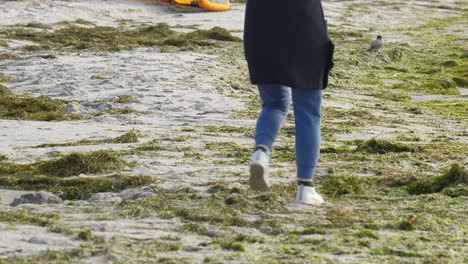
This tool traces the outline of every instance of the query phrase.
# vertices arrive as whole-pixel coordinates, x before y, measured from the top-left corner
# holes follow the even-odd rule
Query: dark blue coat
[[[333,58],[334,46],[328,36],[327,25],[320,0],[248,0],[246,9],[244,35],[244,41],[245,55],[248,63],[251,82],[255,84],[281,84],[298,89],[326,89],[328,82],[328,75],[333,65]]]

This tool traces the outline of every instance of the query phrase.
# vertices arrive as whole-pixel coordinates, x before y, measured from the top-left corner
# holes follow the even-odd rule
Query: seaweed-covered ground
[[[468,249],[467,94],[468,88],[467,5],[462,1],[449,0],[401,1],[323,0],[330,35],[336,46],[335,65],[324,97],[321,159],[315,184],[328,202],[321,206],[294,205],[294,119],[289,117],[272,154],[272,176],[274,184],[270,192],[260,193],[249,190],[247,168],[253,145],[253,130],[260,107],[255,87],[249,83],[242,47],[243,3],[234,3],[230,12],[208,13],[132,1],[10,1],[0,0],[0,259],[0,263],[391,263],[467,263]],[[369,43],[378,35],[383,35],[384,49],[368,54]]]

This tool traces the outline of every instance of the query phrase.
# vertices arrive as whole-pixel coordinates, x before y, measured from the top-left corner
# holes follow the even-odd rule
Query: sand
[[[14,78],[15,82],[8,84],[18,94],[43,95],[71,101],[67,106],[70,112],[90,117],[83,121],[49,122],[13,120],[0,120],[0,154],[6,155],[11,163],[28,163],[51,158],[53,153],[87,152],[101,149],[120,150],[131,148],[152,140],[183,135],[191,138],[187,141],[176,143],[180,147],[202,147],[209,142],[233,142],[247,148],[254,144],[251,137],[202,135],[204,125],[227,125],[241,127],[253,127],[256,121],[233,119],[231,115],[246,108],[247,98],[227,96],[234,92],[232,87],[220,79],[232,71],[236,65],[223,64],[217,56],[193,52],[163,53],[147,48],[115,53],[96,53],[92,52],[72,53],[50,52],[58,57],[52,60],[35,57],[19,61],[8,60],[0,62],[0,71]],[[50,24],[66,20],[84,19],[101,26],[119,26],[122,20],[129,20],[125,28],[164,22],[172,26],[181,25],[187,26],[196,25],[203,29],[220,26],[233,31],[234,36],[242,37],[244,4],[233,4],[230,11],[222,13],[185,11],[171,7],[128,1],[54,1],[50,0],[16,1],[0,1],[0,27],[35,22]],[[367,31],[372,28],[380,28],[383,22],[389,29],[406,24],[422,24],[424,19],[443,17],[458,14],[454,9],[431,9],[441,1],[397,1],[401,6],[398,10],[382,8],[379,4],[361,0],[349,1],[328,0],[323,2],[330,28]],[[237,182],[232,173],[245,173],[245,169],[235,164],[212,165],[216,158],[209,158],[205,164],[182,163],[184,152],[167,151],[158,156],[126,156],[125,160],[138,162],[137,166],[125,168],[122,173],[128,175],[150,175],[162,180],[160,187],[164,189],[175,189],[185,187],[202,188],[201,184],[216,181]],[[86,208],[92,211],[94,205],[80,200],[78,208],[71,205],[49,206],[32,205],[24,207],[37,212],[57,211],[65,218],[64,225],[76,228],[93,230],[95,235],[108,240],[123,238],[143,240],[178,234],[181,223],[176,219],[160,219],[156,218],[132,220],[121,219],[104,221],[88,220],[96,215],[81,209]],[[71,236],[52,232],[43,227],[20,225],[11,228],[0,222],[0,229],[4,239],[0,239],[0,257],[22,257],[40,254],[48,250],[68,251],[79,246],[80,242]],[[394,138],[403,131],[413,131],[417,134],[437,133],[438,128],[413,123],[394,128],[375,125],[350,133],[336,135],[339,140],[382,138]],[[133,130],[146,135],[137,143],[64,147],[30,148],[41,144],[72,142],[83,139],[99,139],[115,137]],[[340,104],[332,100],[325,102],[325,106],[354,109],[356,100],[374,100],[369,96],[336,91],[330,91],[331,97],[341,97]],[[293,164],[283,164],[272,171],[278,181],[287,182],[292,180]],[[125,259],[125,253],[121,254],[89,257],[86,263],[104,263]],[[184,254],[200,263],[207,256],[223,254],[222,250],[206,250]],[[138,112],[129,114],[94,116],[94,114],[121,107],[128,107]],[[460,133],[466,127],[454,121],[438,119],[438,126],[452,129]],[[14,48],[32,44],[24,41],[9,41],[10,48],[0,47],[0,52],[16,52]],[[136,99],[134,103],[123,105],[113,102],[120,95],[131,95]],[[204,241],[201,237],[184,236],[182,244],[198,244]],[[340,262],[360,260],[360,256],[351,258],[322,254],[330,259]],[[385,41],[398,42],[406,40],[388,31]],[[446,99],[440,96],[424,97],[415,97],[414,101]],[[456,8],[460,1],[444,0],[443,5]],[[358,6],[352,16],[345,12],[352,4]],[[196,132],[180,132],[187,124]],[[115,210],[112,204],[106,204],[103,210]],[[423,8],[428,11],[420,16],[417,11]],[[97,175],[80,175],[76,177],[93,177]],[[390,19],[398,14],[400,20]],[[385,115],[376,110],[375,115]],[[168,257],[177,253],[166,253]],[[248,187],[239,183],[240,188]],[[101,76],[97,80],[91,76]],[[366,8],[357,8],[365,4]],[[184,28],[175,30],[188,31]]]

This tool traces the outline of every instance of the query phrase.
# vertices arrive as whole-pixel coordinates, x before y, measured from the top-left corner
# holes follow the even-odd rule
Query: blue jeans
[[[320,148],[321,105],[322,99],[322,89],[316,89],[307,90],[291,89],[289,87],[277,84],[268,84],[266,85],[258,85],[259,92],[262,102],[262,109],[257,121],[255,132],[255,141],[256,145],[266,145],[271,152],[273,144],[277,137],[287,115],[288,114],[291,100],[291,90],[293,102],[295,122],[296,152],[297,176],[298,180],[312,181],[319,158]]]

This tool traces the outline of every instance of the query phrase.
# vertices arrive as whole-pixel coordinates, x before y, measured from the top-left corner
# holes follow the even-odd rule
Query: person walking
[[[328,86],[328,75],[333,66],[334,45],[328,35],[327,24],[320,0],[299,0],[291,1],[269,0],[248,0],[246,6],[244,36],[244,47],[251,83],[257,85],[262,103],[262,108],[256,124],[255,133],[255,147],[250,167],[250,176],[249,183],[252,189],[260,191],[268,191],[270,186],[269,173],[269,161],[273,145],[289,111],[292,93],[293,108],[295,120],[296,156],[298,189],[296,199],[296,203],[315,204],[320,204],[324,202],[323,198],[315,191],[313,180],[319,157],[320,147],[320,135],[322,91]]]

